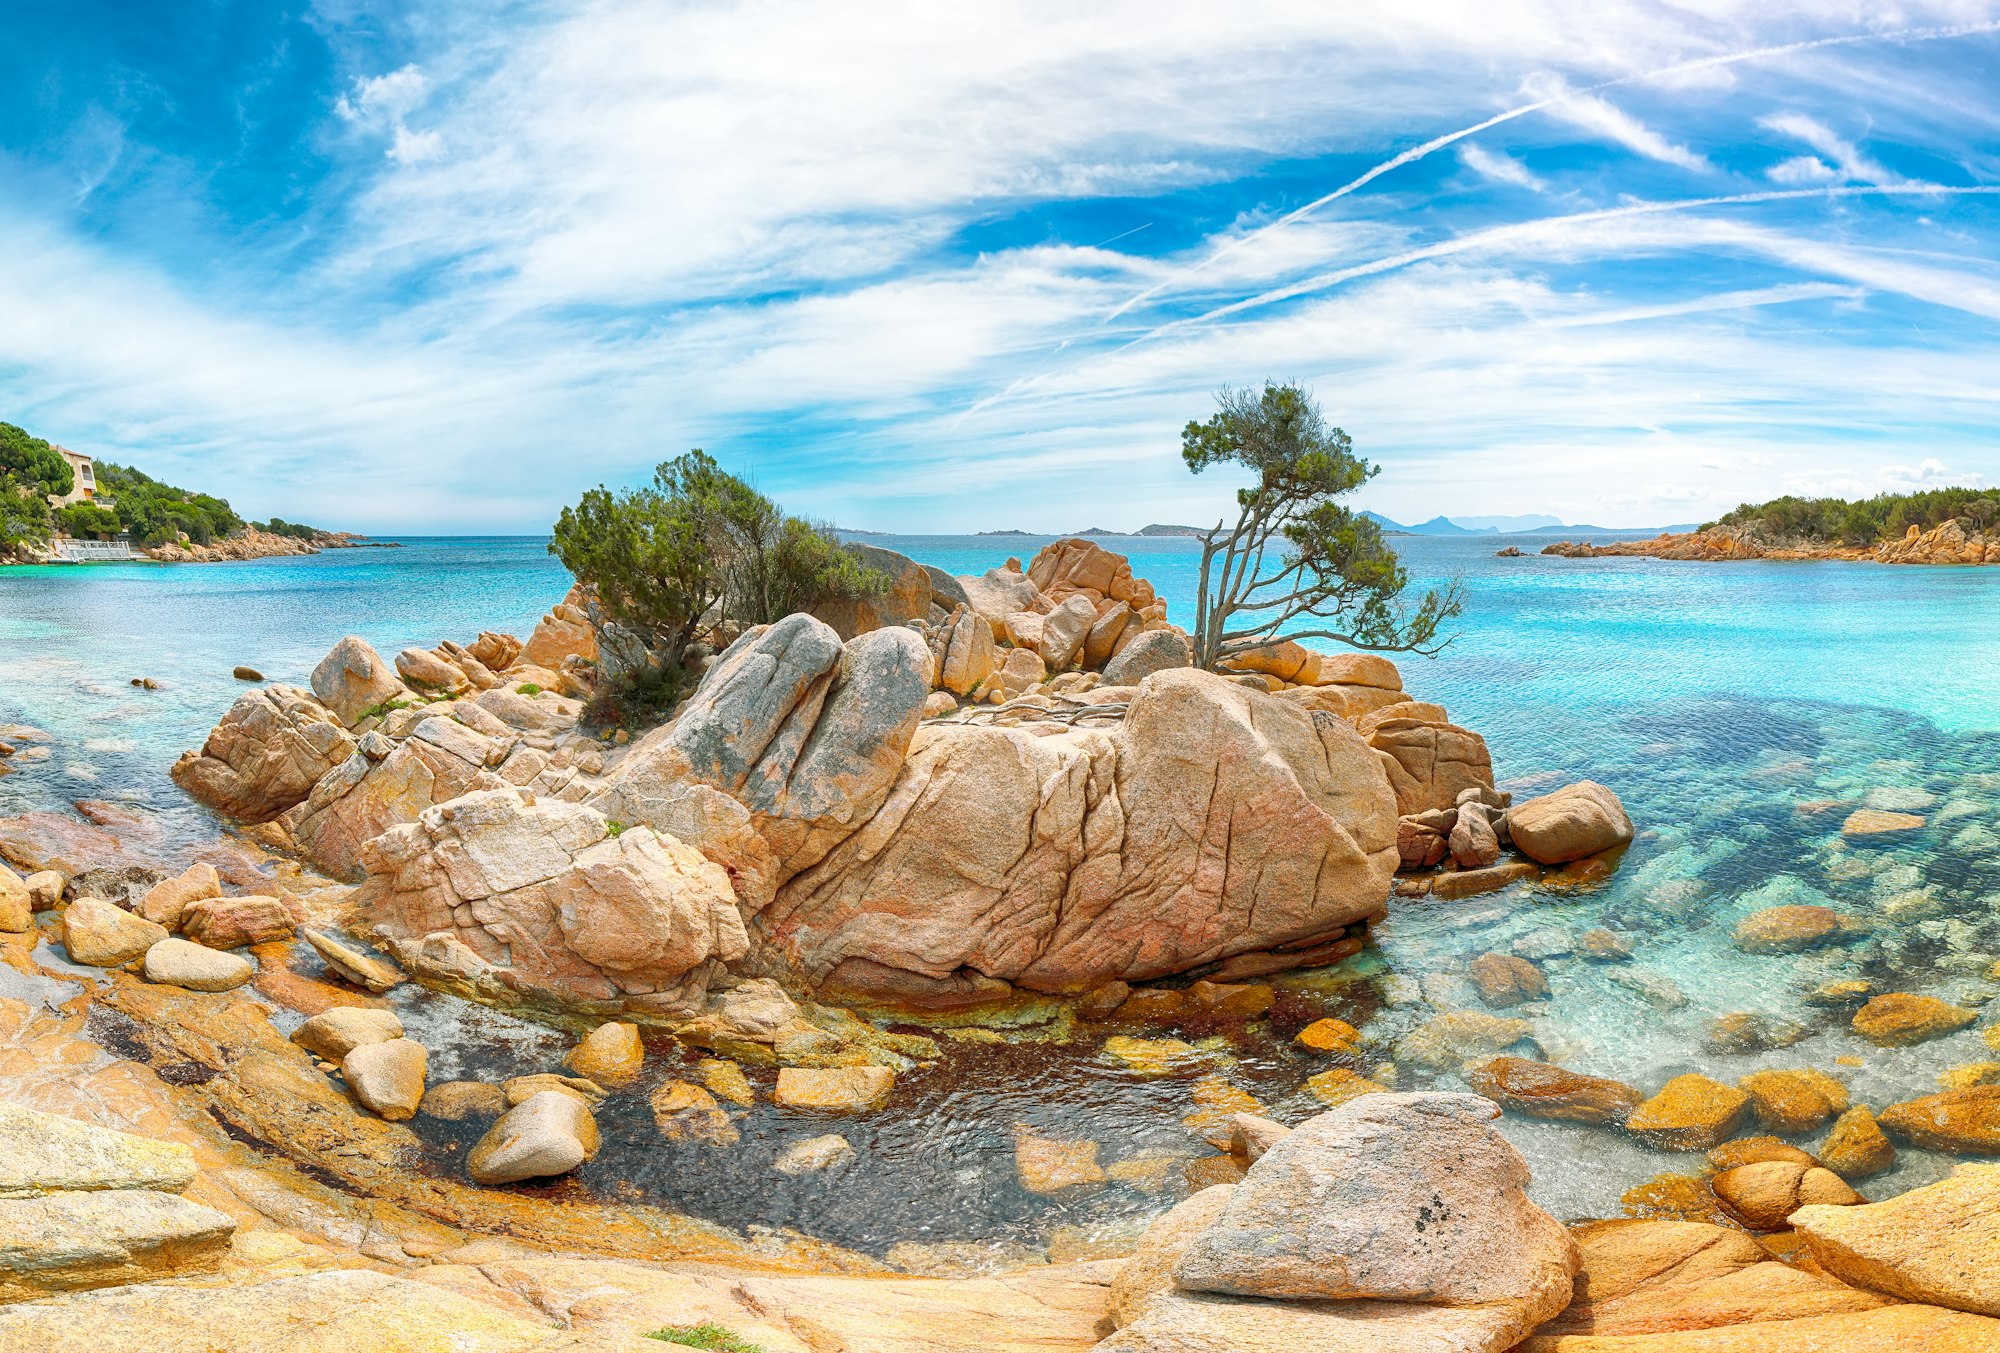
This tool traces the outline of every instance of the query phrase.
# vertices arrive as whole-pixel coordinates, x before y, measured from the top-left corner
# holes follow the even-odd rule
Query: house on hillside
[[[68,462],[74,473],[73,487],[69,494],[61,496],[51,496],[51,506],[59,507],[96,499],[96,486],[92,458],[58,446],[55,450]]]

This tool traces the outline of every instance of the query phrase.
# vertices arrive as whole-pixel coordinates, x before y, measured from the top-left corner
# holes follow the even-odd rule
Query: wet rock
[[[1390,1088],[1347,1068],[1333,1068],[1309,1077],[1302,1088],[1327,1107],[1339,1107],[1361,1096],[1388,1092]]]
[[[1863,844],[1891,844],[1909,837],[1922,830],[1926,824],[1925,818],[1919,815],[1864,808],[1851,813],[1842,824],[1841,833],[1847,840]]]
[[[1441,1070],[1456,1070],[1465,1062],[1502,1053],[1529,1036],[1533,1026],[1526,1020],[1484,1014],[1476,1011],[1456,1011],[1437,1016],[1404,1037],[1396,1045],[1397,1060]]]
[[[214,949],[231,949],[274,942],[291,937],[298,917],[292,906],[275,896],[250,895],[234,897],[218,897],[192,902],[181,912],[178,929],[190,939]]]
[[[505,1094],[499,1086],[477,1081],[450,1081],[428,1086],[419,1105],[419,1112],[426,1116],[454,1122],[477,1118],[496,1118],[508,1110]]]
[[[0,863],[0,930],[21,934],[33,927],[33,900],[26,882],[4,865]]]
[[[145,952],[143,971],[146,980],[206,992],[229,991],[249,981],[255,968],[249,959],[182,939],[167,938],[160,941]]]
[[[1674,1077],[1658,1093],[1640,1105],[1627,1120],[1627,1131],[1664,1150],[1705,1151],[1733,1135],[1750,1111],[1750,1097],[1744,1092],[1695,1073]]]
[[[1979,1154],[2000,1154],[2000,1086],[1982,1086],[1963,1090],[1945,1092],[1889,1106],[1878,1115],[1880,1126],[1916,1145],[1945,1152]]]
[[[1170,1022],[1182,1013],[1188,1000],[1182,991],[1167,988],[1141,988],[1131,990],[1116,1012],[1121,1021],[1142,1024],[1157,1024]]]
[[[1792,1223],[1815,1261],[1828,1272],[1845,1281],[1907,1300],[1991,1315],[2000,1314],[2000,1249],[1992,1239],[2000,1229],[2000,1167],[1964,1166],[1948,1178],[1882,1202],[1845,1208],[1810,1207],[1796,1214]]]
[[[1807,992],[1803,998],[1806,1004],[1822,1008],[1857,1008],[1877,993],[1874,983],[1863,979],[1836,979],[1821,983]]]
[[[1761,1070],[1739,1078],[1737,1087],[1748,1094],[1760,1122],[1772,1131],[1796,1136],[1816,1129],[1849,1107],[1847,1087],[1831,1076],[1813,1069]]]
[[[1359,1052],[1361,1045],[1361,1034],[1353,1025],[1334,1018],[1322,1018],[1300,1030],[1293,1041],[1311,1051],[1352,1055]]]
[[[1182,995],[1188,1007],[1195,1012],[1238,1019],[1256,1019],[1266,1013],[1275,1002],[1275,991],[1270,986],[1258,984],[1228,984],[1198,979],[1183,990]]]
[[[1248,1164],[1254,1164],[1278,1141],[1290,1132],[1291,1128],[1256,1114],[1243,1112],[1233,1115],[1230,1121],[1229,1153]]]
[[[1794,1163],[1806,1168],[1821,1164],[1812,1154],[1772,1136],[1765,1135],[1728,1140],[1706,1152],[1709,1160],[1717,1171],[1729,1170],[1745,1165],[1772,1162]]]
[[[1482,869],[1447,871],[1430,880],[1430,895],[1442,899],[1453,900],[1497,891],[1518,883],[1539,878],[1542,872],[1537,865],[1522,861],[1512,861]]]
[[[1309,1120],[1270,1148],[1228,1199],[1219,1216],[1196,1234],[1171,1271],[1183,1292],[1286,1299],[1432,1303],[1412,1310],[1473,1306],[1500,1321],[1507,1334],[1473,1346],[1504,1349],[1568,1304],[1579,1253],[1561,1226],[1527,1200],[1528,1169],[1516,1150],[1488,1125],[1500,1111],[1488,1101],[1468,1095],[1394,1094],[1367,1098]]]
[[[308,1019],[291,1034],[291,1041],[326,1061],[340,1062],[357,1047],[403,1038],[404,1028],[398,1016],[392,1011],[374,1008],[341,1006],[327,1010]]]
[[[1546,996],[1549,989],[1545,978],[1535,965],[1524,958],[1489,952],[1478,957],[1469,965],[1468,974],[1483,1003],[1492,1008],[1512,1007]]]
[[[877,1066],[857,1066],[820,1069],[789,1067],[780,1069],[773,1099],[779,1107],[822,1112],[871,1112],[883,1108],[888,1102],[894,1086],[894,1074],[889,1068]]]
[[[85,1192],[59,1192],[0,1203],[0,1302],[18,1302],[83,1290],[215,1271],[227,1253],[236,1224],[228,1215],[173,1195],[146,1190],[123,1189]],[[0,1324],[0,1341],[13,1342]],[[16,1344],[22,1348],[47,1346]]]
[[[844,1136],[828,1134],[796,1142],[786,1148],[774,1161],[773,1168],[783,1175],[796,1176],[823,1171],[847,1163],[855,1158],[856,1150]]]
[[[1871,1177],[1890,1169],[1895,1163],[1896,1151],[1866,1105],[1856,1105],[1840,1115],[1818,1150],[1818,1156],[1827,1167],[1848,1179]]]
[[[565,1174],[595,1156],[601,1142],[593,1114],[579,1097],[547,1090],[534,1095],[508,1111],[489,1129],[467,1156],[468,1173],[478,1184],[495,1185]]]
[[[1709,1023],[1705,1043],[1711,1052],[1742,1053],[1790,1047],[1813,1036],[1812,1030],[1794,1021],[1765,1012],[1738,1012],[1721,1015]]]
[[[154,945],[169,937],[164,928],[98,898],[84,897],[74,902],[63,912],[62,929],[64,947],[72,962],[106,968],[122,967],[139,959]]]
[[[1123,1064],[1128,1069],[1148,1077],[1167,1076],[1179,1067],[1200,1057],[1200,1051],[1191,1044],[1175,1039],[1149,1039],[1118,1035],[1107,1039],[1100,1050],[1103,1055]]]
[[[364,1106],[387,1121],[398,1122],[414,1117],[425,1093],[427,1051],[422,1045],[406,1037],[355,1046],[341,1062],[342,1074],[353,1094]]]
[[[234,679],[251,682],[262,682],[264,678],[263,674],[256,668],[246,665],[237,665],[232,670],[232,675]]]
[[[1948,1090],[1968,1089],[1980,1086],[2000,1084],[2000,1062],[1981,1062],[1950,1067],[1938,1075],[1938,1083],[1941,1089]]]
[[[643,1068],[645,1051],[637,1025],[614,1021],[597,1026],[569,1055],[565,1063],[578,1075],[602,1085],[614,1088],[629,1084],[637,1079]]]
[[[188,905],[196,901],[219,897],[221,893],[220,879],[213,866],[205,862],[198,862],[179,875],[156,883],[145,893],[136,910],[147,919],[170,930],[177,928],[182,914]]]
[[[1785,1228],[1787,1218],[1800,1207],[1809,1205],[1848,1206],[1863,1201],[1838,1175],[1824,1168],[1792,1162],[1771,1161],[1738,1166],[1718,1173],[1711,1185],[1728,1213],[1753,1231],[1775,1231]]]
[[[1084,1020],[1098,1021],[1111,1017],[1123,1004],[1132,993],[1132,988],[1124,982],[1114,980],[1095,988],[1078,1002],[1077,1015]]]
[[[1014,1130],[1015,1147],[1014,1158],[1017,1183],[1026,1191],[1045,1197],[1071,1197],[1097,1190],[1107,1182],[1107,1176],[1099,1161],[1099,1143],[1090,1140],[1050,1138],[1039,1134],[1026,1125],[1017,1124]]]
[[[755,1102],[754,1088],[739,1065],[725,1059],[705,1059],[697,1065],[697,1071],[706,1087],[715,1095],[737,1105],[747,1107]]]
[[[1853,919],[1827,907],[1808,905],[1785,905],[1762,909],[1744,918],[1735,929],[1734,942],[1738,948],[1750,953],[1767,954],[1798,952],[1849,937],[1857,927]]]
[[[1907,1046],[1949,1034],[1976,1022],[1977,1011],[1956,1006],[1932,996],[1899,992],[1880,995],[1869,1000],[1854,1016],[1852,1026],[1856,1033],[1881,1046]]]
[[[1420,820],[1423,815],[1399,817],[1397,832],[1397,846],[1400,868],[1406,870],[1426,869],[1440,864],[1450,851],[1447,834]]]
[[[241,695],[211,732],[201,752],[185,752],[170,770],[173,781],[201,802],[227,815],[252,822],[269,821],[306,799],[319,779],[354,754],[354,742],[334,714],[302,689],[271,685]]]
[[[608,1097],[608,1092],[596,1083],[585,1078],[559,1075],[552,1073],[537,1073],[508,1079],[500,1083],[508,1108],[515,1107],[542,1093],[566,1094],[589,1106],[594,1106]]]
[[[357,948],[322,932],[304,931],[303,937],[336,976],[376,994],[388,991],[403,981],[403,975],[391,965],[364,953]]]
[[[309,681],[314,694],[346,725],[352,727],[365,711],[394,699],[408,697],[409,693],[391,665],[365,640],[351,635],[339,641],[314,668]]]
[[[152,1190],[177,1193],[194,1181],[197,1165],[188,1146],[164,1142],[0,1101],[0,1199],[13,1199],[45,1191]]]
[[[1182,1122],[1189,1132],[1218,1148],[1228,1149],[1233,1138],[1233,1120],[1238,1116],[1262,1114],[1263,1107],[1256,1098],[1218,1074],[1201,1077],[1190,1089],[1195,1111],[1183,1116]]]
[[[669,1141],[681,1143],[697,1142],[713,1146],[733,1146],[740,1140],[740,1133],[709,1091],[683,1081],[667,1080],[655,1089],[648,1099],[658,1131]]]
[[[1544,1062],[1502,1055],[1468,1068],[1464,1075],[1473,1089],[1508,1109],[1534,1117],[1566,1121],[1622,1126],[1643,1098],[1635,1089],[1615,1080],[1584,1075]]]

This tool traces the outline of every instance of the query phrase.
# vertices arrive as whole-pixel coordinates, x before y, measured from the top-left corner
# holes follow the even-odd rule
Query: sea
[[[1638,558],[1564,559],[1537,553],[1551,536],[1394,537],[1416,591],[1460,579],[1467,603],[1441,655],[1399,659],[1406,687],[1487,738],[1501,786],[1523,796],[1587,777],[1614,788],[1640,833],[1611,880],[1579,891],[1530,888],[1454,903],[1398,903],[1366,954],[1312,989],[1372,1041],[1355,1068],[1446,1089],[1456,1081],[1395,1063],[1397,1039],[1441,1008],[1482,1009],[1463,973],[1481,952],[1523,952],[1542,964],[1552,992],[1529,1009],[1535,1048],[1575,1070],[1620,1078],[1647,1092],[1690,1070],[1729,1082],[1760,1067],[1816,1066],[1844,1080],[1854,1101],[1880,1106],[1934,1091],[1945,1068],[2000,1060],[1988,1042],[2000,949],[2000,569],[1801,562],[1691,563]],[[45,730],[51,755],[0,777],[0,816],[96,799],[127,803],[192,841],[220,826],[174,787],[165,772],[244,688],[235,666],[299,685],[336,639],[357,633],[385,653],[496,629],[525,635],[570,583],[540,538],[407,538],[396,547],[211,565],[116,564],[0,569],[0,722]],[[829,1130],[758,1109],[724,1170],[702,1162],[699,1146],[660,1147],[636,1117],[632,1149],[609,1145],[591,1177],[733,1225],[780,1224],[869,1249],[890,1235],[1044,1245],[1054,1227],[1128,1227],[1165,1201],[1117,1187],[1080,1202],[1047,1203],[1014,1188],[1009,1167],[1015,1123],[1090,1133],[1117,1150],[1185,1148],[1185,1083],[1146,1081],[1091,1058],[969,1044],[898,1083],[910,1111],[851,1128],[866,1185],[840,1190],[774,1183],[767,1162],[788,1140]],[[1503,1126],[1536,1168],[1535,1196],[1560,1217],[1618,1215],[1635,1183],[1695,1163],[1604,1130],[1509,1117]],[[1980,1013],[1973,1027],[1911,1048],[1876,1048],[1847,1029],[1848,1012],[1806,999],[1824,981],[1853,977],[1943,997]],[[1744,955],[1730,940],[1743,915],[1780,902],[1832,905],[1869,931],[1848,946],[1784,957]],[[1220,1074],[1292,1120],[1314,1108],[1302,1080],[1317,1066],[1274,1034],[1258,1046],[1229,1045],[1183,1080]],[[867,536],[867,540],[960,575],[1031,557],[1047,536]],[[1199,556],[1192,539],[1104,538],[1166,599],[1172,620],[1191,622]],[[1886,847],[1855,848],[1838,831],[1846,810],[1864,804],[1923,814],[1923,831]],[[485,1028],[510,1057],[541,1056],[535,1032],[433,1005],[434,1025]],[[1740,1013],[1763,1015],[1781,1045],[1747,1050],[1716,1043],[1712,1021]],[[1948,1159],[1907,1149],[1895,1170],[1861,1187],[1883,1197],[1937,1176]],[[1567,956],[1576,934],[1598,926],[1628,937],[1633,960],[1604,966]]]

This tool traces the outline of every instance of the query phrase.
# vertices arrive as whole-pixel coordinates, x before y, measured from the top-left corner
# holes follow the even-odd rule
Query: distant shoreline
[[[1648,539],[1618,541],[1598,546],[1587,540],[1554,542],[1539,553],[1560,558],[1639,557],[1702,562],[1771,561],[1825,561],[1944,566],[2000,565],[2000,537],[1969,528],[1963,519],[1953,518],[1926,532],[1913,525],[1902,537],[1862,547],[1814,541],[1767,539],[1745,526],[1719,526],[1694,532],[1666,533]]]

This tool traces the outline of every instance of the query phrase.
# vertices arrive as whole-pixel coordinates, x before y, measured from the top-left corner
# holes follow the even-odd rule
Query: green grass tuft
[[[650,1333],[647,1337],[662,1342],[701,1349],[718,1350],[722,1353],[765,1353],[761,1347],[737,1336],[722,1326],[705,1322],[699,1325],[669,1327]]]
[[[543,689],[539,684],[532,682],[527,682],[517,686],[517,693],[522,695],[531,697],[541,693]]]
[[[382,718],[393,711],[411,707],[413,702],[402,698],[395,698],[381,702],[364,710],[356,717],[356,723],[369,718]]]
[[[627,829],[627,824],[615,819],[607,819],[607,830],[609,836],[615,838]]]

